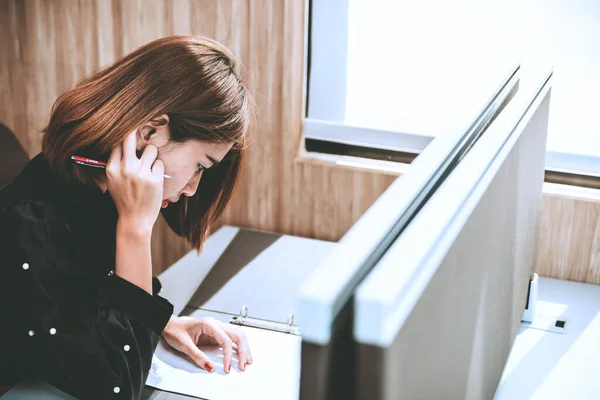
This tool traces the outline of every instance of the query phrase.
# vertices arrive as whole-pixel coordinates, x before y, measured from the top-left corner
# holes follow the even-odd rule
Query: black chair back
[[[12,182],[29,161],[29,157],[27,153],[20,144],[13,132],[6,126],[0,123],[0,190]]]

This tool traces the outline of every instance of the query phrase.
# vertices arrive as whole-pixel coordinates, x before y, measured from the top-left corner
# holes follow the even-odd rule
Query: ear
[[[164,114],[143,123],[138,129],[137,134],[137,144],[138,150],[143,149],[147,144],[152,144],[159,148],[167,144],[170,139],[169,120],[168,115]]]

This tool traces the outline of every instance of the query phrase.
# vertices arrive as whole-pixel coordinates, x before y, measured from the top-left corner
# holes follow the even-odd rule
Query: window
[[[547,170],[600,178],[600,120],[596,117],[600,111],[600,39],[600,4],[595,0],[526,0],[484,1],[476,0],[312,0],[309,5],[307,100],[304,130],[306,151],[335,152],[336,146],[353,146],[366,149],[418,154],[434,137],[458,130],[465,130],[504,81],[519,65],[520,87],[539,83],[534,79],[542,71],[552,69],[554,73],[547,146]]]

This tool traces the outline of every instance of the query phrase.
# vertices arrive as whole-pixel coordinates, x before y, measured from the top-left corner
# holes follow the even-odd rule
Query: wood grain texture
[[[543,201],[537,272],[541,275],[562,279],[600,284],[600,199],[594,200],[573,199],[563,195],[547,194]]]
[[[253,133],[244,178],[221,222],[238,226],[327,240],[338,240],[396,178],[392,175],[297,161],[301,137],[304,61],[304,0],[1,0],[0,5],[0,55],[0,121],[14,131],[31,157],[39,152],[41,131],[48,119],[52,105],[56,98],[83,77],[153,39],[172,34],[203,34],[219,40],[231,49],[245,66],[249,85],[258,105],[258,123]],[[592,230],[593,220],[597,224],[600,210],[583,200],[561,200],[545,197],[539,270],[544,275],[599,282],[600,243],[598,228]],[[162,219],[155,228],[153,239],[153,257],[155,274],[165,269],[189,250],[186,244],[170,232]]]

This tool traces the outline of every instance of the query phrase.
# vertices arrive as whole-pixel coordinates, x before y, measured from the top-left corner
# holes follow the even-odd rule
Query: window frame
[[[301,154],[309,157],[319,154],[345,156],[403,163],[411,163],[435,137],[428,135],[391,131],[354,126],[344,124],[347,67],[348,9],[350,0],[307,0],[305,19],[305,55],[304,94]],[[558,183],[600,189],[600,156],[554,151],[547,151],[545,182]],[[315,59],[327,59],[327,63],[315,64]]]

